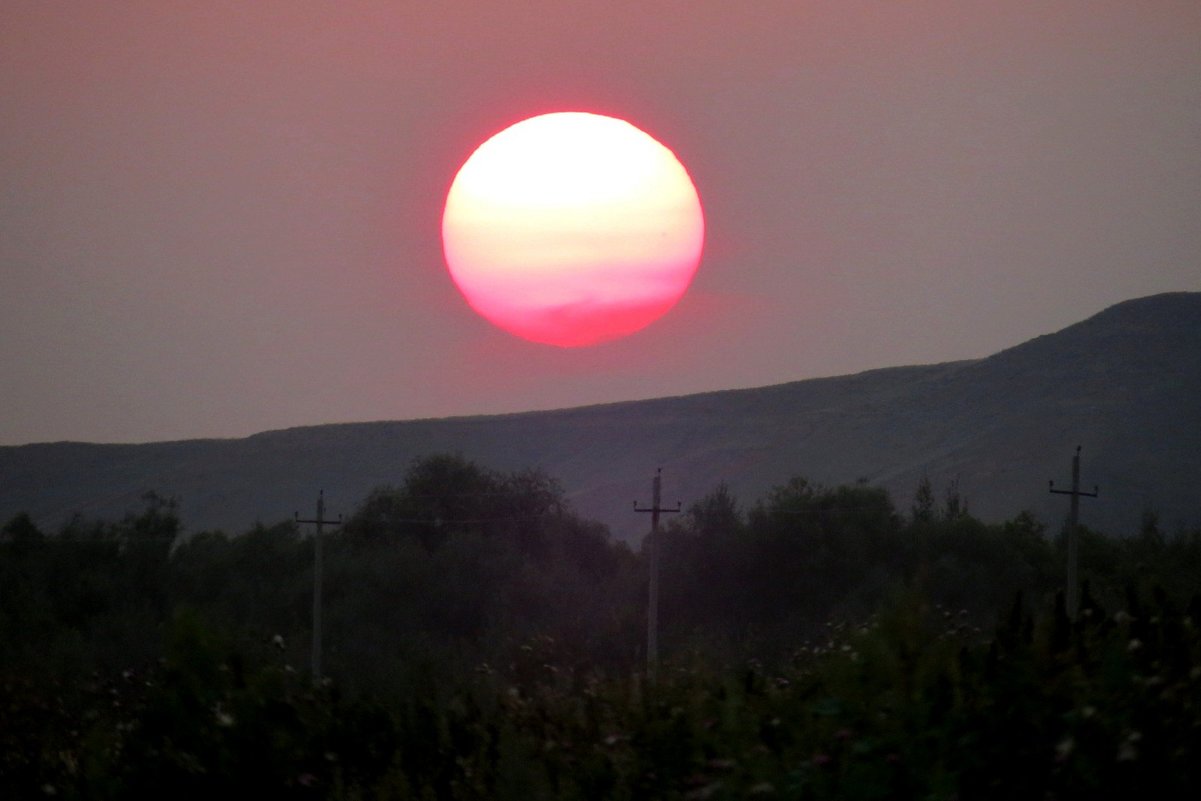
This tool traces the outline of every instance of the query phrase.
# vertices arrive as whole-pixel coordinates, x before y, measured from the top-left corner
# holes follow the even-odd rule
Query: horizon
[[[1029,339],[1005,346],[994,352],[983,356],[924,363],[888,365],[868,368],[850,373],[810,376],[761,385],[716,388],[643,398],[623,398],[598,402],[585,402],[570,406],[518,409],[508,411],[456,414],[441,416],[405,418],[387,418],[317,422],[277,428],[269,428],[240,435],[173,438],[175,439],[130,441],[68,440],[38,441],[23,443],[0,443],[0,448],[27,445],[78,444],[89,445],[147,445],[204,440],[239,440],[256,436],[299,429],[338,426],[370,425],[380,423],[407,423],[429,421],[446,421],[529,415],[620,405],[730,392],[751,391],[789,385],[809,381],[834,380],[878,372],[983,361],[993,356],[1041,337],[1058,333],[1065,328],[1034,335]],[[1120,301],[1064,327],[1071,328],[1117,306],[1167,295],[1197,294],[1201,293],[1184,291],[1159,293]]]
[[[984,361],[1008,350],[1077,326],[1117,307],[1172,295],[1201,295],[1201,291],[1170,291],[1121,300],[1056,330],[1035,334],[1030,338],[1004,346],[994,352],[981,356],[933,362],[887,365],[867,368],[849,373],[809,376],[765,384],[707,389],[641,398],[621,398],[596,402],[583,402],[574,405],[423,417],[345,420],[305,423],[277,428],[268,428],[239,435],[187,437],[155,440],[107,441],[101,440],[49,440],[18,443],[0,443],[0,448],[20,447],[26,445],[78,444],[87,445],[148,445],[207,440],[240,440],[266,434],[321,427],[465,420],[540,414],[690,397],[694,396],[766,389],[811,381],[835,380],[879,372]]]
[[[1084,445],[1087,476],[1106,490],[1090,507],[1089,521],[1107,529],[1134,531],[1149,508],[1158,511],[1167,527],[1199,520],[1195,491],[1187,479],[1196,473],[1198,451],[1193,409],[1201,380],[1192,355],[1201,319],[1201,293],[1168,293],[1120,303],[1062,330],[1015,344],[985,359],[905,366],[749,388],[501,415],[334,423],[260,431],[253,437],[168,440],[140,444],[50,443],[0,447],[6,481],[0,493],[0,510],[56,521],[73,512],[119,517],[138,507],[147,489],[181,500],[190,527],[235,531],[256,520],[272,520],[320,487],[347,510],[376,487],[393,484],[416,459],[433,454],[455,454],[493,470],[539,470],[561,482],[575,509],[626,540],[638,533],[625,501],[645,491],[644,478],[655,467],[662,467],[676,499],[692,501],[723,484],[744,501],[764,496],[775,483],[796,476],[830,487],[865,480],[903,500],[924,476],[939,486],[953,483],[982,520],[996,522],[1025,509],[1051,520],[1062,511],[1044,481],[1061,477],[1072,448]]]

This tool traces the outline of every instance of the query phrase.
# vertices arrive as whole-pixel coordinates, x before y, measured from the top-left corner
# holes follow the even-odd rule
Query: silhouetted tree
[[[915,492],[911,510],[911,521],[915,523],[928,523],[934,519],[934,497],[931,483],[928,477],[923,474]]]
[[[967,502],[962,496],[959,489],[959,479],[956,477],[948,482],[945,494],[945,498],[943,514],[943,518],[948,521],[954,521],[966,515],[967,513]]]

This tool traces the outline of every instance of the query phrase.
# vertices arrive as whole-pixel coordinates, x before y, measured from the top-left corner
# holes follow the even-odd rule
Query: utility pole
[[[652,485],[652,506],[648,508],[639,507],[636,500],[633,508],[637,512],[649,512],[652,516],[652,524],[651,533],[648,539],[649,572],[647,650],[647,660],[648,676],[654,679],[657,667],[658,635],[658,602],[659,544],[658,540],[659,518],[661,514],[679,513],[682,507],[679,501],[674,509],[661,507],[661,468],[657,468]]]
[[[325,508],[322,489],[317,500],[315,520],[301,520],[297,511],[295,515],[295,523],[300,524],[316,524],[316,530],[314,538],[314,581],[312,623],[312,645],[311,664],[312,680],[315,685],[321,683],[322,629],[322,605],[323,555],[322,546],[323,526],[328,523],[341,525],[342,519],[340,514],[336,521],[326,520],[324,516]]]
[[[1067,536],[1067,574],[1066,611],[1069,619],[1075,621],[1077,616],[1079,600],[1078,561],[1078,517],[1080,497],[1098,497],[1099,486],[1094,486],[1094,492],[1081,492],[1079,479],[1080,471],[1080,454],[1081,446],[1078,445],[1073,457],[1072,468],[1072,490],[1055,490],[1053,479],[1049,483],[1049,491],[1054,494],[1070,495],[1070,506]]]

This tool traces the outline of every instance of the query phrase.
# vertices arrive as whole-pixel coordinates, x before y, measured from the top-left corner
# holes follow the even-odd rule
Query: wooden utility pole
[[[312,622],[312,642],[311,665],[312,679],[315,685],[321,683],[322,629],[322,599],[323,561],[322,542],[324,525],[334,523],[340,525],[342,521],[340,514],[335,522],[324,518],[325,507],[323,497],[323,490],[320,490],[317,502],[315,520],[301,520],[297,511],[295,515],[295,523],[300,524],[316,524],[316,530],[314,538],[314,580]]]
[[[657,667],[658,635],[658,595],[659,551],[658,532],[660,515],[680,512],[682,507],[679,501],[674,509],[661,507],[661,468],[658,468],[652,484],[652,506],[648,508],[639,507],[636,500],[633,507],[636,512],[646,512],[652,515],[652,524],[651,533],[647,541],[649,568],[647,651],[647,661],[648,675],[654,679]]]
[[[1078,562],[1078,517],[1080,497],[1098,497],[1099,486],[1094,486],[1094,492],[1081,492],[1079,482],[1080,466],[1079,462],[1081,446],[1078,445],[1073,457],[1072,468],[1072,490],[1055,490],[1053,479],[1049,483],[1049,492],[1056,494],[1070,495],[1070,506],[1067,535],[1067,584],[1065,600],[1067,614],[1070,620],[1075,621],[1078,613],[1079,597]]]

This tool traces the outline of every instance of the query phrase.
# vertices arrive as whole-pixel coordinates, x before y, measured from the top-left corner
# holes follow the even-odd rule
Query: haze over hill
[[[1047,493],[1047,479],[1068,484],[1072,450],[1082,445],[1082,483],[1100,486],[1100,496],[1082,503],[1082,522],[1117,535],[1135,531],[1145,510],[1156,510],[1164,528],[1201,525],[1201,293],[1171,293],[1123,302],[1068,328],[978,360],[893,368],[758,388],[515,415],[315,426],[268,432],[241,439],[109,445],[64,442],[0,448],[0,520],[26,510],[40,523],[55,526],[74,513],[109,518],[139,507],[146,490],[177,497],[188,530],[222,529],[238,533],[257,521],[271,523],[311,509],[317,490],[324,487],[330,511],[350,513],[374,486],[399,482],[412,459],[435,452],[455,452],[498,470],[537,466],[561,481],[579,513],[606,522],[617,537],[635,539],[647,524],[629,508],[635,499],[647,503],[654,468],[663,467],[665,502],[690,502],[725,481],[746,504],[796,474],[827,485],[864,479],[889,489],[900,509],[906,509],[918,481],[927,474],[939,493],[954,479],[973,513],[986,520],[1004,519],[1028,508],[1054,526],[1067,509],[1064,498]]]

